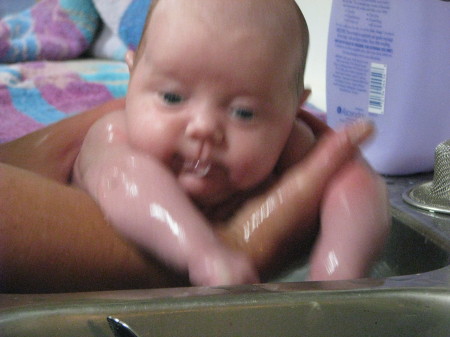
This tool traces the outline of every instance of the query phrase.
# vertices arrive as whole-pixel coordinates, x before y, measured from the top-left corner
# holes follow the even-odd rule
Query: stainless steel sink
[[[411,177],[387,178],[392,206],[393,224],[392,234],[381,259],[372,272],[372,279],[332,282],[301,282],[306,268],[301,266],[272,283],[250,286],[215,288],[189,288],[41,295],[0,295],[0,337],[43,336],[63,336],[104,337],[112,335],[105,317],[112,315],[129,324],[139,336],[416,336],[450,336],[450,217],[425,212],[404,204],[401,198],[402,192],[413,184],[432,179],[429,174]]]

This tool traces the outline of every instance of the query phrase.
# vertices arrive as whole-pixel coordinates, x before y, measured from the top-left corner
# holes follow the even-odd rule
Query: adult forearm
[[[95,202],[82,191],[61,184],[30,172],[0,163],[0,286],[2,291],[11,292],[44,292],[77,291],[134,288],[168,286],[177,284],[181,281],[151,258],[144,255],[134,246],[122,239],[105,221]]]
[[[273,187],[259,197],[252,200],[239,210],[229,226],[219,229],[219,235],[231,245],[246,252],[252,259],[261,273],[265,273],[274,267],[274,262],[281,260],[273,260],[273,256],[279,256],[278,251],[290,245],[296,245],[297,247],[308,240],[314,232],[318,220],[320,204],[327,185],[339,170],[358,153],[358,145],[366,139],[372,132],[372,126],[362,123],[348,127],[340,132],[329,132],[321,138],[315,147],[303,161],[291,167]]]

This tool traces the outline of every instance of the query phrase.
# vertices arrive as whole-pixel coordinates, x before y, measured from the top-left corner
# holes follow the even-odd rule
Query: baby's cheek
[[[158,125],[152,125],[143,120],[142,124],[129,128],[129,137],[131,145],[136,149],[144,153],[152,156],[162,161],[165,161],[173,155],[176,141],[170,136],[170,132],[166,131],[162,128],[158,128]]]

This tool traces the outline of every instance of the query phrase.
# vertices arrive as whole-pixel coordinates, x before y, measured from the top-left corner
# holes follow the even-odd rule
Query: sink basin
[[[389,187],[393,219],[393,229],[381,259],[372,272],[372,278],[360,280],[331,282],[301,282],[307,267],[298,266],[272,283],[236,287],[204,288],[199,287],[167,289],[41,295],[20,295],[8,294],[0,295],[0,337],[41,336],[113,337],[105,317],[111,315],[127,323],[140,337],[149,336],[409,336],[450,336],[450,216],[442,216],[417,210],[403,203],[401,193],[411,185],[429,179],[429,175],[397,178],[386,178]]]

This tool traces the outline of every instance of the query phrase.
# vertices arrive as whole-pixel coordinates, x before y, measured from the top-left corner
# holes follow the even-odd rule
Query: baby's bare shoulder
[[[109,154],[114,153],[114,148],[120,147],[122,144],[126,144],[127,141],[124,112],[119,110],[108,113],[92,124],[84,139],[79,153],[73,167],[72,183],[77,186],[81,187],[86,186],[86,174],[92,167],[96,167],[97,164],[105,161]]]
[[[102,146],[108,144],[113,144],[119,142],[127,142],[127,131],[125,123],[125,114],[124,110],[117,110],[107,114],[96,121],[90,128],[84,140],[84,145],[93,143]]]

